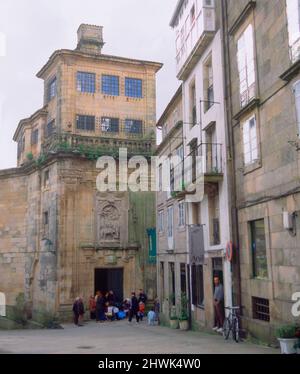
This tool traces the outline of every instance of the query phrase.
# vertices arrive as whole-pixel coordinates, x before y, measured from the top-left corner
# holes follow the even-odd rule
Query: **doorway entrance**
[[[94,283],[95,287],[95,293],[98,291],[105,293],[111,290],[114,292],[115,296],[117,302],[123,302],[123,269],[119,268],[114,268],[112,269],[95,269],[95,279]]]

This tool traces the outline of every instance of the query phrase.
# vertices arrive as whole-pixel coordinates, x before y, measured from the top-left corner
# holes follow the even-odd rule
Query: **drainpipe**
[[[240,307],[242,304],[241,283],[240,260],[240,254],[238,218],[238,214],[236,206],[237,197],[236,192],[235,163],[235,154],[232,130],[232,105],[231,94],[232,96],[230,81],[231,73],[231,69],[229,49],[229,45],[228,26],[227,22],[228,18],[228,13],[227,0],[221,0],[221,10],[222,14],[221,21],[222,38],[223,52],[223,69],[224,91],[226,114],[225,118],[226,136],[226,142],[228,146],[228,150],[232,164],[228,168],[229,185],[230,195],[229,193],[230,199],[232,232],[233,240],[236,244],[236,268],[238,284],[237,285],[237,303]]]

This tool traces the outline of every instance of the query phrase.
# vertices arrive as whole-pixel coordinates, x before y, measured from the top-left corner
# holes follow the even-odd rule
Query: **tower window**
[[[78,115],[76,117],[76,126],[78,130],[89,131],[95,131],[95,118],[94,116]]]
[[[79,92],[94,93],[95,93],[95,73],[79,72],[77,74],[77,89]]]
[[[142,98],[142,80],[140,79],[129,78],[125,78],[125,95],[128,97]]]
[[[106,75],[102,75],[102,93],[105,94],[115,96],[119,96],[119,78],[118,76]]]

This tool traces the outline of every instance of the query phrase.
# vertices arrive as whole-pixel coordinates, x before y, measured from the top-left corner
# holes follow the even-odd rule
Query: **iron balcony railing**
[[[178,163],[175,167],[171,168],[170,178],[171,184],[171,191],[177,191],[182,189],[182,187],[195,182],[197,178],[202,175],[207,176],[218,176],[223,174],[222,148],[222,144],[214,143],[201,143],[198,147],[193,150],[182,162]]]

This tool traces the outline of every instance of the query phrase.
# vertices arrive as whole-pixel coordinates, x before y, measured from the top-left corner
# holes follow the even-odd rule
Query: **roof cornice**
[[[117,56],[101,54],[96,55],[86,53],[76,50],[61,49],[54,52],[50,57],[48,61],[37,74],[37,78],[43,78],[48,70],[52,65],[54,63],[55,59],[61,56],[72,56],[85,58],[89,59],[93,59],[99,61],[109,61],[119,63],[147,66],[154,68],[155,72],[158,72],[162,68],[163,64],[158,62],[143,60],[134,59]]]
[[[19,123],[17,128],[14,134],[13,139],[15,141],[17,141],[19,134],[23,126],[24,126],[32,121],[33,121],[38,117],[42,116],[46,116],[48,115],[47,106],[44,106],[44,107],[38,110],[28,118],[22,119]]]

